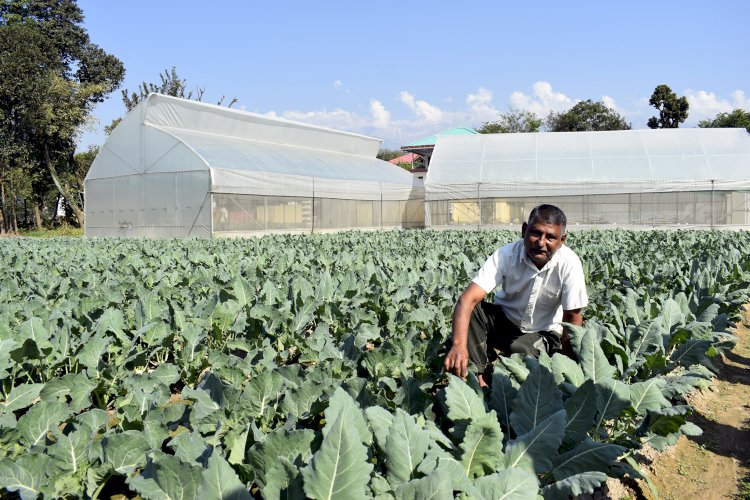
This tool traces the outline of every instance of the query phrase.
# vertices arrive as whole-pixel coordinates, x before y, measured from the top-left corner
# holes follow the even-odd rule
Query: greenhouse
[[[438,141],[425,180],[425,223],[432,227],[478,226],[522,223],[533,207],[540,203],[555,203],[567,213],[569,224],[593,226],[611,225],[634,226],[750,226],[750,135],[743,129],[694,129],[639,130],[591,132],[495,134],[441,137]]]
[[[85,234],[91,236],[143,236],[148,237],[231,236],[277,232],[314,232],[358,228],[362,229],[416,227],[424,226],[423,191],[416,187],[413,175],[376,157],[381,141],[377,139],[157,94],[152,94],[126,115],[112,132],[97,156],[85,180],[86,217]]]

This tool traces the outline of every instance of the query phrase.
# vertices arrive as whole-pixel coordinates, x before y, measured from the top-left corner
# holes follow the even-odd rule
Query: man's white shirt
[[[499,248],[488,258],[472,281],[488,293],[500,287],[495,294],[494,303],[501,305],[508,319],[523,332],[553,331],[561,335],[563,310],[573,310],[585,307],[589,303],[581,261],[575,252],[563,244],[558,249],[550,260],[542,269],[538,269],[525,253],[523,239]]]

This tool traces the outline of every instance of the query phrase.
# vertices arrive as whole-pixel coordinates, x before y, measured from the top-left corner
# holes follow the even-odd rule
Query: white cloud
[[[468,93],[463,100],[463,105],[445,109],[421,99],[417,99],[412,92],[405,90],[399,93],[398,99],[409,111],[402,109],[400,117],[387,108],[383,101],[373,97],[357,111],[349,111],[341,108],[306,111],[298,110],[266,113],[270,116],[279,116],[287,119],[383,138],[385,147],[395,148],[418,139],[452,127],[465,126],[475,127],[484,122],[497,120],[500,114],[510,110],[497,109],[493,102],[493,92],[484,87],[479,87],[476,91]],[[533,84],[529,95],[517,90],[510,95],[510,108],[533,112],[544,119],[550,111],[561,112],[570,108],[577,101],[560,92],[556,92],[549,82],[540,81]],[[621,114],[637,128],[645,128],[645,119],[641,116],[649,110],[646,97],[637,103],[634,110],[624,111],[611,96],[604,95],[601,100],[605,105]],[[733,107],[741,107],[744,102],[744,109],[750,109],[749,100],[744,92],[737,91],[732,94]],[[710,93],[691,93],[696,96],[701,95],[703,102],[711,102]],[[731,107],[728,100],[723,101],[714,97],[714,101]],[[448,101],[442,99],[441,104],[449,107]],[[455,103],[462,102],[456,97]],[[691,101],[691,113],[694,106]]]
[[[443,115],[443,111],[439,108],[423,100],[416,100],[414,96],[407,91],[402,91],[400,94],[400,100],[413,112],[419,117],[424,119],[428,123],[436,124],[442,121]]]
[[[634,129],[647,129],[647,122],[648,118],[656,114],[655,108],[651,107],[649,103],[649,97],[638,98],[635,102],[631,102],[628,110],[621,113],[631,124]]]
[[[337,89],[342,87],[342,85],[343,85],[341,80],[335,80],[333,83],[334,88],[336,88]]]
[[[685,92],[689,105],[689,117],[691,122],[714,117],[720,113],[732,111],[733,107],[728,100],[718,98],[715,93],[701,90],[699,91],[688,90]]]
[[[469,117],[469,121],[474,124],[481,122],[485,122],[497,120],[500,113],[492,104],[493,94],[487,89],[480,87],[475,94],[469,94],[466,99],[466,103],[468,108]]]
[[[713,92],[703,90],[695,91],[689,89],[684,91],[689,103],[689,122],[696,122],[705,119],[711,119],[720,113],[730,113],[736,109],[750,110],[750,100],[742,90],[736,90],[731,93],[729,98],[722,98],[718,96]]]
[[[619,113],[623,113],[617,105],[615,100],[611,97],[606,95],[604,95],[601,100],[606,107],[615,111]]]
[[[533,84],[529,95],[517,90],[510,95],[509,109],[497,109],[493,103],[493,92],[483,86],[467,94],[463,100],[458,97],[441,99],[441,107],[415,97],[414,93],[404,90],[396,97],[406,108],[398,107],[401,115],[395,109],[389,110],[382,100],[372,97],[353,111],[343,109],[295,110],[279,112],[269,111],[266,115],[382,138],[385,147],[395,148],[418,139],[453,127],[464,126],[475,127],[484,122],[497,120],[500,114],[513,109],[533,112],[544,119],[550,111],[561,112],[570,108],[577,101],[562,93],[555,91],[549,82],[540,81]],[[722,98],[713,93],[705,91],[685,91],[690,103],[689,126],[695,126],[700,119],[713,118],[718,112],[731,111],[736,108],[750,110],[750,98],[744,91],[736,90],[729,96]],[[646,118],[655,114],[655,110],[648,105],[648,96],[628,104],[626,109],[619,106],[613,97],[605,95],[600,99],[605,105],[621,114],[636,128],[646,128]]]
[[[392,112],[388,110],[381,100],[370,98],[367,112],[353,112],[342,109],[305,111],[299,110],[291,110],[280,112],[269,111],[266,115],[352,132],[383,138],[386,147],[395,148],[418,139],[452,127],[465,126],[478,126],[483,122],[496,120],[501,112],[493,105],[493,92],[481,86],[476,91],[468,94],[463,100],[464,106],[449,112],[424,100],[417,99],[410,91],[402,91],[397,98],[412,112],[395,119]],[[446,107],[450,100],[444,100]]]
[[[372,125],[376,128],[381,129],[385,129],[389,127],[391,117],[391,113],[385,109],[384,105],[379,101],[371,98],[370,103],[370,109],[372,117]]]
[[[550,111],[560,112],[569,109],[576,102],[564,94],[553,90],[552,86],[549,82],[539,81],[532,84],[532,94],[528,95],[518,91],[514,91],[510,97],[510,104],[512,108],[525,111],[530,111],[541,117],[547,116]]]
[[[281,118],[308,124],[321,126],[338,130],[360,133],[373,133],[376,129],[382,131],[391,128],[391,114],[380,101],[371,98],[369,114],[365,115],[338,108],[331,110],[326,109],[309,111],[293,110],[288,110],[280,112],[270,111],[263,115],[273,118]]]
[[[269,111],[264,115],[274,118],[283,118],[289,120],[341,130],[348,131],[355,131],[368,126],[371,121],[368,117],[361,116],[357,114],[338,108],[333,110],[302,111],[296,110],[290,110],[284,111],[278,114],[274,111]]]
[[[744,91],[740,90],[735,90],[732,94],[734,108],[737,109],[737,108],[742,109],[746,111],[750,111],[750,97],[746,96]]]
[[[615,100],[611,96],[604,95],[601,99],[605,106],[616,112],[624,118],[626,122],[630,124],[633,129],[645,129],[647,120],[646,115],[650,116],[649,106],[647,97],[640,99],[635,102],[631,102],[628,109],[619,106]]]

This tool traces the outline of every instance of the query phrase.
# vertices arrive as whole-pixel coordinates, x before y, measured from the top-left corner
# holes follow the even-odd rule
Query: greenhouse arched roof
[[[428,200],[475,196],[478,190],[500,196],[516,196],[535,195],[540,193],[562,195],[567,194],[651,191],[702,190],[707,189],[750,190],[750,135],[743,129],[689,129],[634,130],[620,131],[490,134],[442,137],[438,139],[425,181]]]
[[[415,182],[412,175],[400,168],[375,158],[381,143],[380,139],[305,124],[204,103],[151,93],[120,122],[101,149],[86,180],[144,174],[195,171],[210,171],[211,192],[297,196],[317,195],[325,197],[358,199],[376,197],[384,199],[409,198]]]

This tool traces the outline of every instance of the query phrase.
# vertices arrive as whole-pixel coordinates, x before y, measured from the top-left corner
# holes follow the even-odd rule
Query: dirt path
[[[750,307],[746,306],[742,324],[738,324],[735,333],[739,336],[738,345],[719,362],[720,371],[711,389],[692,394],[689,401],[696,408],[691,420],[703,429],[703,436],[691,438],[682,437],[674,447],[656,456],[646,468],[662,499],[720,499],[733,498],[750,499]],[[639,482],[642,491],[630,493],[638,498],[654,499],[645,484]]]

